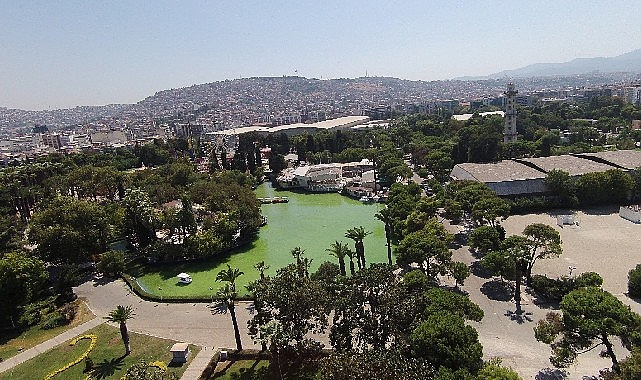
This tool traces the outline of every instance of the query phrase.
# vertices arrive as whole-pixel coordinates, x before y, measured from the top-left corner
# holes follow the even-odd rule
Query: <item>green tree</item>
[[[518,373],[511,368],[503,367],[500,359],[493,359],[486,363],[481,370],[477,374],[476,380],[522,380]]]
[[[126,323],[128,319],[132,319],[135,315],[131,306],[125,306],[119,305],[107,315],[109,316],[103,317],[108,321],[114,323],[118,323],[119,325],[121,336],[125,349],[125,355],[129,355],[131,352],[130,343],[130,339]]]
[[[482,366],[482,346],[478,339],[478,333],[473,327],[466,325],[462,317],[445,311],[441,311],[430,315],[416,327],[410,336],[410,346],[413,356],[425,359],[437,368],[444,367],[452,370],[465,369],[472,373],[476,373]]]
[[[232,322],[236,344],[236,348],[238,351],[242,350],[242,342],[239,327],[235,310],[235,300],[237,297],[237,293],[235,287],[232,283],[227,283],[221,288],[219,288],[216,295],[227,308],[229,311]]]
[[[265,271],[266,271],[271,267],[268,265],[266,265],[264,261],[257,262],[259,263],[254,264],[254,268],[258,271],[259,271],[261,281],[265,279]]]
[[[425,230],[410,233],[401,240],[396,250],[397,262],[400,265],[408,265],[416,262],[423,270],[427,276],[434,280],[438,274],[442,275],[446,274],[451,261],[452,253],[448,248],[445,240]]]
[[[327,299],[328,295],[324,286],[318,282],[310,279],[304,270],[300,270],[299,264],[295,263],[277,270],[274,276],[267,277],[252,289],[255,299],[260,305],[260,309],[248,323],[250,335],[254,339],[261,338],[269,340],[271,352],[291,351],[319,347],[319,343],[309,339],[309,335],[324,332],[327,327],[329,311]],[[267,330],[272,330],[277,325],[278,335],[272,338]],[[299,259],[301,265],[305,265],[305,258],[300,254]]]
[[[468,266],[465,263],[456,261],[451,263],[448,270],[450,276],[455,279],[455,284],[457,289],[459,285],[463,285],[465,280],[471,275],[470,271]]]
[[[641,264],[638,264],[635,268],[631,269],[628,273],[628,295],[631,297],[637,298],[641,297]]]
[[[37,258],[23,252],[9,252],[0,257],[0,316],[5,322],[9,322],[14,327],[18,317],[19,310],[26,305],[39,298],[49,277],[45,263]]]
[[[590,287],[572,291],[564,297],[560,304],[562,315],[554,312],[548,313],[545,320],[540,320],[535,328],[535,336],[537,340],[551,345],[552,349],[551,363],[558,367],[566,367],[573,363],[578,355],[588,349],[600,346],[604,347],[603,355],[611,358],[613,371],[619,373],[619,364],[613,348],[612,338],[619,338],[623,346],[628,349],[641,343],[641,317],[611,294],[599,288]]]
[[[89,261],[92,255],[99,254],[105,250],[107,235],[107,223],[103,208],[94,203],[69,197],[58,197],[42,210],[35,213],[30,223],[29,234],[29,240],[37,246],[36,252],[47,261],[54,262],[80,263]]]
[[[128,189],[122,202],[125,209],[125,227],[126,233],[132,236],[134,241],[142,248],[144,248],[151,244],[156,239],[155,224],[155,217],[152,203],[147,193],[139,189]]]
[[[345,233],[345,237],[350,239],[355,242],[355,251],[359,270],[365,268],[366,264],[364,244],[363,241],[366,236],[372,233],[371,231],[366,231],[362,225],[358,227],[354,227],[350,229]]]
[[[504,278],[510,280],[515,278],[516,274],[515,262],[511,258],[505,251],[499,250],[490,252],[481,259],[481,266],[493,275],[500,277],[502,282]]]
[[[506,201],[496,196],[490,196],[478,200],[472,207],[472,218],[481,224],[488,224],[494,228],[501,220],[507,218],[510,212],[510,204]]]
[[[125,254],[121,251],[117,251],[111,250],[106,252],[101,255],[100,260],[97,266],[98,270],[103,273],[112,276],[116,276],[120,274],[124,271],[125,267]]]
[[[224,282],[228,282],[233,290],[236,290],[235,282],[237,278],[245,273],[236,268],[232,268],[228,263],[227,265],[227,269],[223,269],[219,271],[216,277],[216,281]]]
[[[577,201],[576,196],[576,181],[565,171],[555,169],[550,171],[547,175],[544,182],[547,187],[552,194],[557,195],[560,199],[563,205],[567,205],[571,206],[576,205]]]
[[[352,255],[349,248],[346,243],[336,241],[330,245],[330,248],[326,249],[330,255],[337,258],[339,262],[340,272],[341,276],[346,276],[345,256],[349,256],[350,258],[352,274],[353,274],[353,264]]]
[[[392,249],[391,245],[392,231],[392,221],[391,216],[389,211],[386,207],[374,215],[379,220],[384,224],[386,243],[388,260],[388,264],[392,266]]]
[[[468,243],[471,248],[476,250],[481,253],[484,254],[488,252],[496,250],[499,248],[501,241],[501,237],[499,232],[496,227],[488,226],[483,225],[476,228],[471,232],[468,238]]]
[[[537,259],[544,259],[552,257],[559,257],[562,253],[560,233],[552,227],[548,225],[540,223],[534,223],[525,227],[523,233],[527,239],[528,254],[524,258],[526,262],[525,274],[527,285],[531,287],[531,275],[533,267]]]
[[[515,274],[515,283],[514,298],[516,306],[516,314],[522,314],[521,301],[521,282],[524,270],[526,270],[529,256],[528,242],[526,238],[518,235],[513,235],[503,240],[503,251],[506,252],[508,259],[514,262]]]
[[[353,380],[360,379],[377,380],[400,379],[432,379],[435,371],[431,364],[421,358],[410,358],[406,356],[398,350],[384,349],[378,350],[369,350],[361,352],[356,351],[350,352],[335,352],[321,360],[320,365],[320,373],[322,373],[323,379],[332,380]]]

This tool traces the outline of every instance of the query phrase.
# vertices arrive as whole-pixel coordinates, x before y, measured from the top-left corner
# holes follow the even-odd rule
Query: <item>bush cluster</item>
[[[637,298],[641,297],[641,264],[638,264],[635,268],[629,271],[628,276],[628,295],[631,297]]]
[[[543,275],[536,275],[532,276],[532,286],[535,292],[553,301],[560,301],[567,294],[576,289],[587,287],[599,287],[602,285],[603,281],[602,277],[596,272],[586,272],[574,277],[567,276],[563,276],[556,279],[549,278]]]

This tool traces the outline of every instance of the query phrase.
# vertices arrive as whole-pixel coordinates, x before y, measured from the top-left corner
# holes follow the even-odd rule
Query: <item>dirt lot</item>
[[[616,209],[596,209],[575,212],[576,225],[556,226],[556,215],[569,213],[562,211],[545,214],[536,214],[510,217],[502,223],[509,235],[522,233],[525,226],[534,223],[544,223],[553,226],[560,232],[563,243],[563,254],[558,258],[537,261],[532,272],[536,274],[545,274],[552,277],[568,274],[571,266],[574,274],[590,271],[598,272],[604,279],[604,288],[632,307],[636,312],[641,313],[641,305],[626,296],[628,271],[641,262],[641,226],[620,218]],[[524,379],[535,379],[538,371],[552,366],[549,362],[550,349],[547,345],[537,342],[534,338],[533,328],[538,320],[544,318],[545,314],[553,309],[549,306],[540,307],[533,303],[527,294],[523,308],[526,313],[522,319],[513,316],[514,306],[510,295],[495,288],[492,279],[473,275],[467,280],[463,289],[469,292],[471,299],[484,309],[486,318],[477,326],[486,359],[497,356],[505,359],[503,363],[516,369]],[[596,375],[598,371],[611,365],[610,358],[600,358],[598,349],[580,356],[576,364],[566,370],[568,379],[580,379],[584,376]],[[476,261],[467,248],[463,247],[455,251],[454,259],[471,264]],[[620,346],[616,352],[619,358],[627,356],[627,351]],[[448,226],[451,232],[459,231],[461,226]]]

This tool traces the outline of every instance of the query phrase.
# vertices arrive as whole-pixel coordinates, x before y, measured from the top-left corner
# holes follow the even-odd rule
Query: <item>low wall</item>
[[[632,208],[624,206],[621,206],[619,212],[620,217],[633,222],[637,224],[641,223],[641,211],[638,207]]]

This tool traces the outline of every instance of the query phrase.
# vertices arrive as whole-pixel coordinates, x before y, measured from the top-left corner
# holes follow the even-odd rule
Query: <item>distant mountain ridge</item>
[[[577,58],[567,62],[559,63],[538,63],[515,69],[510,70],[506,70],[483,77],[462,77],[456,79],[465,80],[494,79],[507,77],[512,78],[555,76],[563,76],[583,74],[597,72],[603,73],[624,72],[641,72],[641,48],[617,56],[609,57]]]

